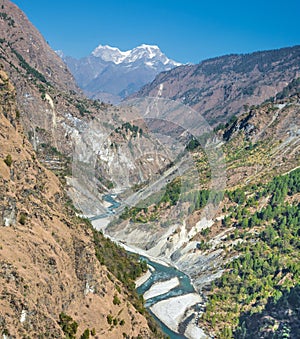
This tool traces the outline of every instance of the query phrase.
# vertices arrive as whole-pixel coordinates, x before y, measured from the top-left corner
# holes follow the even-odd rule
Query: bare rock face
[[[226,122],[230,116],[243,113],[246,107],[259,104],[280,92],[288,83],[299,76],[300,72],[300,46],[293,47],[241,55],[228,55],[203,61],[199,64],[195,65],[184,65],[158,75],[153,82],[145,86],[134,96],[137,97],[145,96],[169,98],[190,106],[205,118],[214,126],[222,122]]]
[[[11,226],[15,225],[16,221],[17,212],[16,207],[16,203],[14,199],[12,198],[8,198],[7,204],[6,206],[2,206],[2,214],[0,218],[0,221],[1,225],[7,226]]]
[[[92,230],[79,219],[71,209],[66,207],[65,195],[57,177],[41,165],[36,156],[21,127],[15,101],[15,91],[4,72],[0,70],[0,230],[1,234],[0,255],[0,332],[3,337],[12,337],[17,338],[27,336],[35,338],[44,333],[53,338],[60,338],[65,336],[62,329],[62,321],[72,318],[80,336],[86,328],[100,337],[121,338],[123,333],[131,337],[153,338],[145,318],[132,306],[124,292],[126,288],[115,278],[108,274],[107,268],[96,259]],[[111,325],[109,320],[118,319]],[[119,285],[118,291],[115,285]],[[117,297],[117,302],[113,299]]]

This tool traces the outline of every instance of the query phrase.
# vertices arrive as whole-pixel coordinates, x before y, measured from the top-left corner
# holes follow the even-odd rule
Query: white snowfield
[[[151,286],[151,288],[144,293],[144,299],[147,300],[154,297],[164,294],[168,292],[179,285],[179,279],[176,277],[173,278],[169,280],[156,283]]]
[[[109,62],[113,62],[115,64],[122,64],[120,63],[128,64],[136,62],[145,59],[148,66],[152,66],[154,65],[152,61],[158,60],[165,65],[169,65],[172,67],[179,66],[182,64],[170,59],[166,57],[166,55],[162,53],[158,46],[152,45],[143,44],[136,47],[131,50],[122,51],[116,47],[112,47],[107,45],[100,45],[92,51],[92,56],[100,58],[105,61]]]

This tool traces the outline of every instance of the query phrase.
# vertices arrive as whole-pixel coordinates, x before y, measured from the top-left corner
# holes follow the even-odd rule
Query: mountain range
[[[199,300],[180,305],[180,315],[175,317],[168,303],[180,300],[171,291],[169,299],[154,301],[152,312],[160,316],[165,309],[165,317],[173,330],[190,339],[199,338],[199,329],[209,338],[270,338],[299,337],[299,317],[300,151],[299,109],[300,105],[299,46],[244,55],[230,55],[204,61],[197,65],[183,65],[161,73],[126,103],[116,106],[89,99],[81,92],[69,70],[23,13],[10,0],[0,0],[0,233],[0,334],[4,339],[17,337],[91,337],[159,339],[164,337],[145,309],[142,297],[135,292],[135,278],[147,270],[147,265],[106,238],[104,234],[146,255],[177,267],[191,279]],[[128,64],[129,68],[138,60],[133,54],[106,47],[94,51],[115,66]],[[115,213],[107,213],[107,193],[121,204]],[[142,46],[135,55],[146,54],[153,62],[157,47]],[[91,222],[79,216],[101,216]]]
[[[158,73],[169,70],[181,64],[172,60],[162,53],[158,46],[143,44],[130,50],[122,51],[115,47],[105,46],[99,45],[90,55],[79,60],[68,56],[64,56],[62,52],[58,52],[67,65],[74,76],[79,86],[90,98],[102,100],[103,102],[117,103],[140,88],[147,83],[153,80]]]

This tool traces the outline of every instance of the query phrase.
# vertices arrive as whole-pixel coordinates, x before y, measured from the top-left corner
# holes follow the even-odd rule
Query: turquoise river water
[[[150,307],[157,302],[163,300],[173,297],[186,294],[195,292],[194,288],[191,283],[190,278],[185,274],[174,267],[162,265],[156,262],[149,260],[147,257],[141,256],[141,259],[146,260],[153,269],[151,276],[148,280],[137,289],[138,294],[143,294],[155,283],[172,279],[172,278],[177,277],[179,281],[179,285],[166,293],[147,300],[145,305],[148,310],[161,327],[162,331],[172,339],[182,339],[186,337],[171,330],[163,323],[151,312]],[[120,203],[114,199],[116,197],[110,194],[108,194],[103,196],[103,199],[111,204],[107,209],[107,213],[90,218],[91,221],[101,218],[104,218],[112,214],[114,214],[114,210],[120,206]]]
[[[185,336],[174,332],[170,329],[156,317],[153,314],[149,308],[158,301],[165,300],[172,297],[195,292],[194,288],[191,283],[190,278],[185,274],[174,267],[170,266],[165,266],[153,261],[152,261],[145,257],[141,256],[141,259],[146,260],[150,266],[154,268],[151,276],[145,283],[138,287],[137,291],[139,294],[143,294],[155,283],[172,279],[172,278],[177,277],[179,280],[179,285],[170,291],[166,293],[147,300],[145,304],[146,307],[159,324],[164,333],[168,335],[172,339],[179,339],[186,338]]]

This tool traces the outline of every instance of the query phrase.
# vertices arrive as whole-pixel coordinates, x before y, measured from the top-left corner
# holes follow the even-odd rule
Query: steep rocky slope
[[[138,97],[143,96],[150,96],[154,97],[159,96],[176,100],[192,107],[212,124],[215,125],[221,122],[226,122],[230,116],[243,113],[246,107],[259,104],[273,96],[280,91],[291,81],[300,76],[300,46],[297,46],[276,50],[257,52],[251,54],[239,55],[228,55],[216,58],[206,60],[197,65],[184,65],[167,72],[160,73],[151,84],[146,85],[134,96]]]
[[[101,172],[97,176],[100,181],[99,186],[100,192],[105,191],[112,184],[118,188],[119,182],[111,179],[112,170],[106,165],[112,163],[116,166],[123,167],[125,172],[133,171],[141,175],[132,175],[132,185],[145,180],[152,174],[157,172],[165,164],[157,162],[150,166],[151,170],[141,166],[141,162],[135,164],[135,159],[141,157],[141,145],[148,150],[155,141],[141,135],[137,138],[131,138],[132,149],[125,147],[118,151],[114,148],[109,147],[103,153],[103,145],[107,143],[116,128],[122,129],[125,122],[138,119],[130,110],[125,107],[120,108],[87,99],[76,86],[73,78],[63,62],[48,45],[38,31],[34,28],[25,15],[20,9],[8,0],[1,0],[0,5],[1,9],[0,22],[1,31],[0,36],[0,48],[1,64],[16,88],[18,108],[20,120],[29,139],[42,162],[49,168],[63,175],[71,172],[71,160],[77,144],[85,143],[84,139],[89,139],[95,156],[99,155],[98,167]],[[87,163],[90,159],[85,158]]]
[[[49,46],[39,32],[29,21],[26,16],[18,7],[8,0],[1,0],[1,14],[0,19],[1,31],[0,48],[2,65],[16,88],[17,92],[17,100],[20,117],[25,130],[36,150],[41,149],[40,144],[45,143],[52,145],[64,153],[70,152],[71,146],[70,128],[76,129],[76,122],[75,117],[79,118],[86,122],[90,121],[95,114],[102,118],[107,115],[106,123],[112,121],[111,113],[107,113],[108,106],[102,106],[98,103],[86,100],[77,87],[73,78],[63,62]]]
[[[0,229],[1,235],[0,258],[0,295],[0,332],[3,338],[17,338],[27,336],[34,337],[45,336],[55,338],[74,333],[78,326],[77,335],[82,334],[87,328],[98,337],[121,338],[123,333],[131,337],[155,338],[159,335],[151,334],[146,320],[132,305],[128,300],[128,291],[99,261],[96,256],[92,230],[68,207],[66,198],[58,179],[40,164],[21,127],[15,101],[15,91],[6,74],[0,70]]]
[[[80,112],[84,113],[84,108],[80,106],[80,95],[76,101],[74,94],[78,89],[72,76],[62,61],[49,46],[37,30],[29,21],[24,13],[15,5],[11,2],[6,0],[1,0],[1,14],[0,18],[1,34],[0,44],[1,62],[9,77],[17,89],[17,100],[20,117],[25,130],[30,136],[32,142],[37,150],[39,142],[50,143],[55,146],[60,150],[67,147],[64,136],[65,132],[62,126],[63,121],[66,120],[68,115],[80,116]]]
[[[45,40],[41,36],[39,32],[29,21],[25,14],[19,10],[17,6],[11,2],[6,0],[1,0],[0,5],[1,17],[0,15],[1,35],[1,44],[8,45],[15,52],[19,53],[24,60],[23,62],[31,65],[32,68],[45,76],[40,78],[41,81],[45,80],[50,83],[59,85],[67,90],[76,90],[77,88],[73,79],[73,78],[63,62],[49,46]],[[7,55],[9,57],[2,48],[2,55],[1,59],[6,60]],[[34,77],[34,74],[30,73],[30,69],[28,68],[28,76]],[[20,57],[18,54],[16,57]]]

